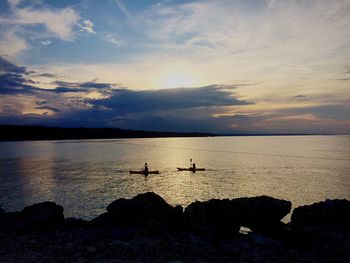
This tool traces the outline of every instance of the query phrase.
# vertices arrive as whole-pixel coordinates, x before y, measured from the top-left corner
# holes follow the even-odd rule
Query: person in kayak
[[[190,169],[191,169],[195,170],[196,168],[196,164],[192,162],[192,157],[190,160]]]
[[[149,171],[147,161],[144,165],[143,172],[147,174],[148,172]]]

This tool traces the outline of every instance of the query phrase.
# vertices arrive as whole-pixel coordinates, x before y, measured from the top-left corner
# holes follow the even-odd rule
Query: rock
[[[66,251],[71,251],[69,252],[74,251],[75,246],[73,245],[76,245],[72,242],[69,242],[65,244],[65,247],[64,247]]]
[[[110,236],[110,238],[125,241],[129,241],[136,237],[138,234],[138,232],[136,228],[134,227],[117,227],[119,228],[113,227],[115,228],[111,228],[109,232]]]
[[[291,217],[291,223],[294,228],[298,228],[318,225],[318,226],[327,224],[328,225],[333,225],[350,229],[350,201],[344,199],[342,200],[328,200],[310,205],[301,206],[294,209],[293,213]]]
[[[290,201],[282,200],[266,196],[260,196],[256,197],[242,198],[232,199],[232,208],[235,212],[235,216],[239,222],[241,226],[247,227],[254,231],[267,232],[273,232],[274,229],[279,231],[284,226],[281,222],[281,219],[287,215],[290,212],[292,203]]]
[[[298,251],[296,250],[291,249],[287,251],[286,252],[285,254],[287,258],[292,259],[291,261],[294,260],[294,261],[300,257],[300,255]]]
[[[82,220],[84,219],[79,219],[72,217],[65,219],[65,227],[68,229],[75,229],[86,228],[88,225],[88,221]]]
[[[1,229],[6,232],[18,231],[22,231],[26,229],[27,228],[25,223],[19,212],[7,212],[3,217],[2,221],[0,225],[0,229]]]
[[[63,207],[58,205],[53,202],[44,202],[32,205],[25,208],[20,212],[20,218],[24,221],[26,225],[29,225],[36,228],[44,229],[64,224]]]
[[[285,225],[279,221],[290,212],[291,206],[291,202],[270,197],[264,196],[259,197],[245,198],[240,198],[231,200],[227,199],[221,200],[214,199],[204,202],[195,202],[189,205],[185,210],[184,217],[185,223],[189,228],[202,231],[209,229],[219,233],[220,232],[224,235],[231,235],[239,232],[240,226],[248,227],[252,230],[267,233],[282,232]]]
[[[89,226],[93,227],[94,228],[112,228],[116,226],[118,224],[111,213],[106,212],[89,221]]]
[[[248,235],[248,237],[256,243],[260,245],[264,245],[264,246],[268,245],[277,247],[281,246],[281,242],[268,236],[258,233],[250,232]]]
[[[87,247],[86,250],[89,254],[93,254],[96,253],[96,249],[95,248],[90,246],[91,247]]]
[[[5,215],[5,211],[1,206],[0,208],[0,219],[4,217]]]
[[[107,208],[108,213],[93,220],[93,222],[97,222],[101,223],[104,221],[108,224],[110,224],[112,219],[112,224],[116,226],[136,226],[148,231],[156,232],[178,228],[182,222],[182,206],[173,207],[165,202],[160,196],[152,192],[147,192],[149,193],[140,194],[131,199],[118,199],[111,203]]]
[[[298,246],[307,247],[312,247],[312,249],[317,250],[323,253],[333,254],[338,256],[341,258],[350,257],[350,252],[344,255],[344,251],[350,251],[348,245],[350,242],[350,201],[346,200],[325,200],[327,201],[316,203],[311,205],[307,205],[295,208],[292,215],[290,224],[292,229],[293,240]]]
[[[216,199],[212,199],[204,202],[195,201],[197,202],[192,203],[185,209],[184,216],[184,220],[186,227],[192,230],[197,231],[204,233],[204,232],[221,237],[228,236],[239,233],[240,226],[236,220],[234,211],[232,209],[232,203],[229,199],[220,200]]]

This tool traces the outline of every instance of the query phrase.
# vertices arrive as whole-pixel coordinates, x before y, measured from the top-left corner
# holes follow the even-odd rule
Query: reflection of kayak
[[[205,171],[205,168],[198,168],[192,169],[194,168],[177,168],[179,172],[180,171],[190,171],[194,172],[199,171]]]
[[[145,175],[152,174],[159,174],[159,171],[148,171],[148,172],[141,170],[136,171],[130,170],[130,174],[141,174]]]

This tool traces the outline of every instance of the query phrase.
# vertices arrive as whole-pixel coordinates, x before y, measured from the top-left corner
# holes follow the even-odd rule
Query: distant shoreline
[[[96,139],[116,139],[139,138],[169,138],[192,137],[223,137],[246,136],[306,136],[329,135],[333,134],[282,134],[278,133],[274,134],[247,134],[245,133],[227,134],[203,133],[199,132],[166,132],[154,131],[130,130],[115,128],[88,128],[82,127],[76,128],[72,128],[26,125],[0,125],[0,141],[30,141],[63,140],[73,140]]]

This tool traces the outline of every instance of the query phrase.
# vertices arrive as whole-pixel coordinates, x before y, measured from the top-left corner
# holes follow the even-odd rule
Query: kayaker
[[[143,168],[144,173],[148,173],[148,170],[149,172],[147,161],[144,165],[144,170]]]

